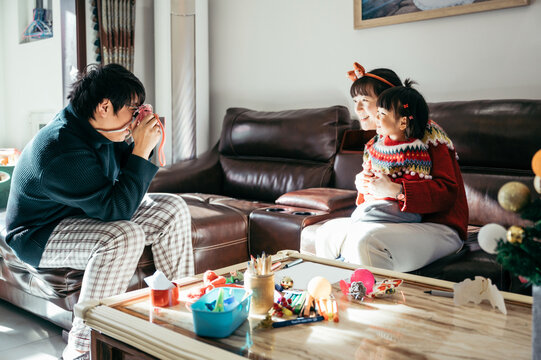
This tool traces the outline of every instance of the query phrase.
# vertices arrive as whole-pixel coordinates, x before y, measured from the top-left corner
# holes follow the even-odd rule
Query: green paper
[[[221,288],[220,287],[215,307],[212,311],[213,312],[222,312],[224,311],[223,296],[223,289]]]

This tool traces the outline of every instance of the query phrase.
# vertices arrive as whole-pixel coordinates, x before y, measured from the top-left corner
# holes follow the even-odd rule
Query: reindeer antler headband
[[[365,71],[364,67],[359,64],[356,61],[353,66],[354,66],[354,70],[348,71],[348,77],[353,81],[355,81],[364,76],[372,77],[373,78],[383,82],[387,84],[392,87],[395,87],[392,83],[385,79],[381,77]]]

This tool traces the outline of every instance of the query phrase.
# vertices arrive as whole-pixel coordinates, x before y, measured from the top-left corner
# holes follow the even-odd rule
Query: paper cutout
[[[454,304],[458,306],[463,305],[471,301],[476,304],[478,304],[485,299],[489,301],[492,306],[492,308],[497,307],[503,314],[507,314],[507,312],[503,296],[495,285],[492,284],[491,280],[477,275],[474,280],[466,279],[460,283],[454,285]]]

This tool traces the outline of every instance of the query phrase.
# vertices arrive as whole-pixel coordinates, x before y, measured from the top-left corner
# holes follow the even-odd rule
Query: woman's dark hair
[[[406,79],[403,86],[390,88],[382,92],[377,99],[377,106],[393,112],[397,118],[406,117],[408,121],[407,127],[405,133],[407,138],[413,138],[422,139],[428,122],[429,114],[429,108],[423,96],[415,89],[411,86],[416,83],[410,79]]]
[[[137,101],[137,105],[144,103],[145,97],[145,90],[143,85],[135,75],[119,64],[112,64],[104,65],[90,64],[80,73],[77,80],[73,83],[71,91],[68,97],[76,113],[81,117],[88,120],[94,116],[94,112],[99,103],[105,99],[110,99],[115,114],[123,107],[127,105],[131,105],[133,101]]]
[[[350,94],[352,98],[361,95],[369,96],[373,96],[377,97],[385,90],[390,88],[390,86],[384,82],[375,78],[368,76],[363,76],[352,83],[350,90]],[[402,86],[402,82],[398,75],[392,70],[385,68],[380,68],[372,70],[368,73],[376,75],[388,81],[396,86]]]

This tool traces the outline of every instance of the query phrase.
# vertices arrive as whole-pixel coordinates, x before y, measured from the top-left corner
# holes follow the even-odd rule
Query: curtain
[[[135,0],[97,0],[97,7],[99,34],[99,41],[102,64],[116,63],[122,65],[133,72],[134,54],[135,5]]]

